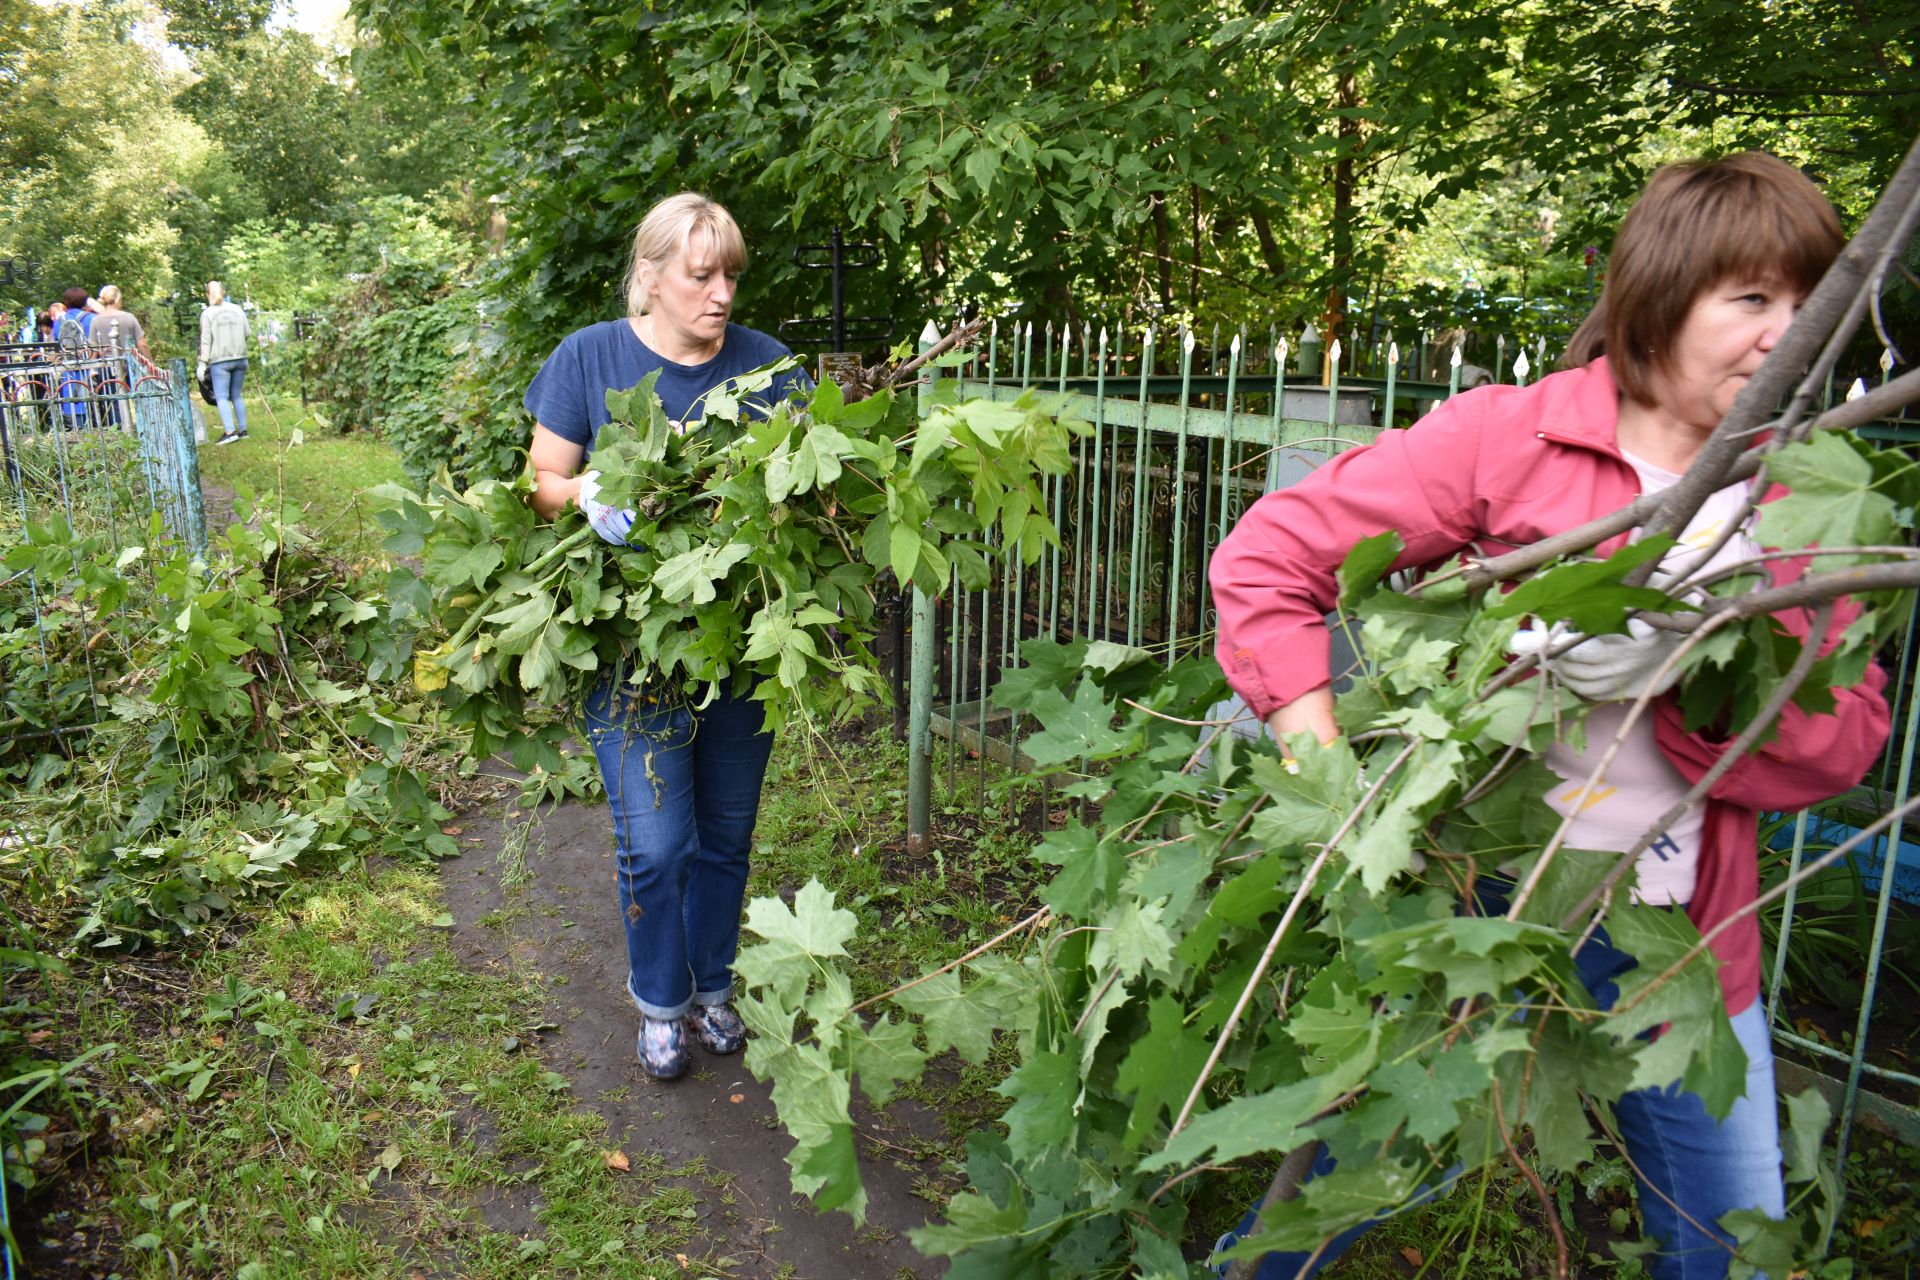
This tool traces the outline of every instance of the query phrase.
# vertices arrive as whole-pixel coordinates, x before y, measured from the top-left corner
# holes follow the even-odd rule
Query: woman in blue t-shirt
[[[731,1005],[732,974],[754,822],[771,743],[758,702],[725,691],[699,711],[658,681],[633,685],[627,671],[613,671],[587,700],[585,719],[612,809],[617,852],[616,881],[628,947],[628,992],[642,1015],[637,1051],[641,1067],[654,1078],[672,1079],[686,1072],[688,1031],[713,1053],[736,1053],[744,1043],[745,1027]],[[603,539],[624,547],[633,516],[596,500],[595,473],[581,471],[599,428],[609,420],[605,392],[626,389],[658,370],[657,392],[672,420],[698,425],[703,397],[733,377],[792,354],[769,335],[728,322],[746,246],[728,210],[702,195],[682,192],[653,207],[636,231],[627,286],[628,317],[585,327],[563,340],[536,376],[523,401],[536,422],[529,454],[538,480],[532,503],[545,518],[576,502]],[[776,380],[759,412],[810,384],[805,372],[795,370]]]

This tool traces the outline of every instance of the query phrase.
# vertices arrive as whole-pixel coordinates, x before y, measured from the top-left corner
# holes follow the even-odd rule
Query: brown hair
[[[1714,285],[1733,277],[1777,278],[1803,293],[1810,292],[1846,243],[1834,208],[1803,172],[1763,152],[1742,152],[1718,160],[1681,162],[1658,169],[1622,222],[1612,247],[1602,297],[1571,339],[1563,364],[1581,368],[1604,353],[1619,389],[1642,404],[1652,404],[1652,374],[1666,366],[1674,340],[1695,300]]]

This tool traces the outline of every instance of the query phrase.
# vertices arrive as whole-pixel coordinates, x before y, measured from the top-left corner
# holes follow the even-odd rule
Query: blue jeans
[[[1720,1217],[1736,1209],[1758,1209],[1777,1219],[1785,1213],[1771,1037],[1760,1001],[1756,1001],[1730,1021],[1748,1060],[1747,1089],[1723,1121],[1714,1120],[1698,1095],[1674,1085],[1628,1092],[1614,1104],[1615,1120],[1628,1157],[1636,1167],[1645,1236],[1661,1242],[1661,1249],[1643,1260],[1654,1280],[1725,1280],[1734,1238],[1716,1225]],[[1610,1009],[1620,994],[1616,979],[1637,965],[1633,957],[1613,946],[1602,929],[1574,957],[1579,975],[1600,1008]],[[1306,1280],[1335,1258],[1382,1218],[1375,1218],[1338,1235],[1309,1270],[1302,1270],[1310,1253],[1265,1254],[1256,1273],[1259,1280]],[[1505,912],[1497,884],[1489,893],[1483,878],[1480,903],[1490,915]],[[1310,1176],[1326,1173],[1333,1165],[1323,1145]],[[1255,1214],[1250,1210],[1237,1229],[1237,1237],[1253,1234]]]
[[[240,395],[248,361],[244,359],[213,362],[207,368],[225,433],[230,435],[247,431],[246,410]]]
[[[629,995],[642,1013],[661,1020],[682,1017],[694,1004],[711,1005],[729,1002],[752,837],[761,787],[772,746],[760,702],[723,694],[703,710],[693,711],[681,695],[652,684],[636,691],[616,674],[598,685],[585,706],[586,728],[603,777],[614,822],[618,900],[627,938]]]

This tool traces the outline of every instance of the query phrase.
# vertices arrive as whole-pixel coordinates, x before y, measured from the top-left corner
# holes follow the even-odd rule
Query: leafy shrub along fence
[[[308,395],[323,405],[341,430],[375,430],[399,453],[414,480],[423,481],[446,466],[463,472],[478,461],[468,455],[459,416],[448,411],[449,394],[468,364],[468,341],[463,336],[477,321],[465,294],[443,269],[398,264],[370,275],[321,314],[306,342],[305,370]]]

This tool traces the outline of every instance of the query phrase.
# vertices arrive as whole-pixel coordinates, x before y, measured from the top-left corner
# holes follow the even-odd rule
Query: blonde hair
[[[709,248],[722,270],[735,274],[744,268],[747,258],[743,235],[728,209],[700,193],[683,192],[660,201],[647,213],[635,232],[625,284],[629,316],[645,316],[650,306],[648,279],[650,272],[686,250],[696,232],[705,232]]]
[[[217,305],[225,300],[225,294],[224,285],[219,281],[209,281],[206,287],[209,303]]]
[[[108,284],[101,287],[96,296],[103,306],[119,306],[122,300],[122,291],[116,286]]]

